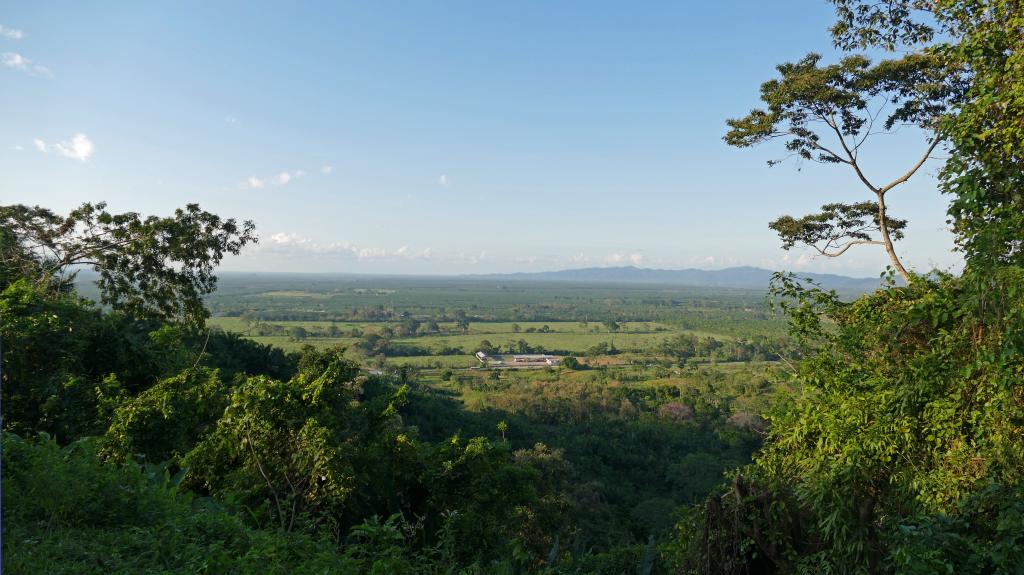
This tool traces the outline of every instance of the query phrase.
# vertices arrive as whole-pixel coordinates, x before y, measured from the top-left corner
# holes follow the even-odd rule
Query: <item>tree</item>
[[[226,400],[227,405],[212,431],[183,460],[190,467],[187,481],[219,495],[234,491],[249,494],[256,509],[264,500],[270,503],[268,520],[284,531],[292,531],[301,519],[315,523],[330,509],[338,510],[354,488],[354,472],[346,444],[363,430],[353,429],[351,415],[357,391],[354,381],[359,368],[343,358],[341,350],[307,351],[299,375],[286,383],[264,377],[253,377],[234,387]]]
[[[1020,0],[941,0],[934,2],[895,0],[875,3],[862,0],[831,0],[837,11],[837,21],[831,30],[836,46],[846,50],[871,48],[890,51],[925,46],[923,52],[939,60],[963,88],[963,94],[941,119],[938,129],[950,143],[951,155],[940,171],[940,189],[952,197],[948,212],[960,248],[975,265],[1021,264],[1024,260],[1024,249],[1019,238],[1024,237],[1024,155],[1024,33],[1024,8]]]
[[[304,327],[300,326],[293,326],[289,331],[289,336],[292,341],[300,342],[306,340],[308,336],[308,332]]]
[[[613,333],[618,332],[621,326],[618,322],[612,319],[607,319],[602,322],[608,331]]]
[[[404,337],[411,337],[416,335],[421,323],[420,321],[409,316],[410,317],[403,317],[402,321],[399,325],[399,333]]]
[[[823,206],[820,212],[799,218],[784,216],[769,224],[782,238],[784,250],[799,244],[810,246],[823,256],[838,257],[857,244],[883,245],[893,267],[907,281],[909,274],[896,252],[892,242],[901,239],[907,222],[889,217],[886,201],[887,194],[917,173],[942,141],[941,118],[962,96],[964,88],[961,76],[942,58],[929,52],[912,52],[898,59],[884,60],[874,64],[864,55],[850,55],[833,64],[822,66],[820,54],[810,54],[796,62],[777,66],[780,76],[761,85],[761,98],[767,108],[752,110],[747,116],[726,121],[730,129],[723,139],[731,146],[744,147],[784,138],[787,151],[803,160],[848,167],[873,197],[871,201],[850,204],[830,203]],[[905,172],[885,183],[866,173],[859,161],[860,151],[871,136],[891,132],[904,126],[916,126],[927,133],[924,150]],[[771,160],[770,167],[783,160]]]
[[[238,254],[244,246],[257,241],[252,221],[239,224],[233,219],[224,220],[214,214],[201,210],[197,204],[189,204],[170,217],[142,216],[136,213],[111,214],[104,203],[85,203],[65,217],[44,208],[16,205],[0,206],[0,264],[39,285],[60,285],[69,283],[81,267],[91,266],[99,275],[98,284],[102,303],[136,317],[161,319],[201,325],[209,315],[201,299],[216,288],[216,280],[213,271],[226,254]]]
[[[482,352],[489,355],[497,353],[496,349],[493,345],[489,340],[482,340],[478,345],[478,351]]]
[[[1024,235],[1024,164],[1021,153],[1024,136],[1024,5],[1018,0],[834,0],[839,18],[832,30],[838,48],[909,50],[937,59],[953,82],[965,82],[965,89],[938,118],[933,129],[950,144],[950,157],[940,172],[940,188],[952,196],[949,214],[967,265],[959,277],[939,273],[844,303],[835,293],[800,284],[790,276],[777,276],[772,289],[787,317],[803,358],[792,374],[803,390],[790,405],[774,412],[763,452],[706,502],[682,572],[1008,573],[1018,571],[1024,554],[1024,468],[1024,403],[1020,399],[1020,378],[1024,370],[1024,260],[1021,239]]]
[[[526,340],[521,339],[513,343],[511,351],[515,352],[513,353],[526,354],[532,353],[535,351]]]
[[[247,311],[240,316],[242,320],[246,326],[247,330],[247,335],[251,335],[253,329],[259,326],[260,322],[260,318],[255,312],[251,311]]]
[[[360,352],[367,357],[379,356],[383,358],[390,344],[390,339],[374,333],[365,333],[354,346]]]
[[[467,333],[470,324],[470,320],[468,316],[465,311],[460,309],[455,311],[454,316],[456,325],[465,333]]]

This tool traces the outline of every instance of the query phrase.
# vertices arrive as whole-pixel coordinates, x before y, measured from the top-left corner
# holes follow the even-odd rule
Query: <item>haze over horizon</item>
[[[29,203],[64,212],[86,201],[108,200],[111,210],[163,214],[191,201],[224,216],[255,220],[262,242],[223,264],[223,270],[410,274],[481,274],[612,266],[715,269],[743,265],[873,277],[888,263],[883,250],[863,245],[838,258],[813,258],[804,250],[783,251],[766,222],[784,213],[804,214],[828,201],[868,200],[850,174],[835,167],[789,161],[770,170],[764,162],[785,156],[781,144],[737,151],[722,143],[726,118],[741,116],[758,104],[758,85],[779,62],[797,60],[811,47],[834,59],[826,28],[835,16],[827,3],[715,3],[693,6],[665,3],[643,7],[611,2],[553,6],[542,3],[369,4],[284,6],[263,2],[132,4],[108,2],[54,8],[36,3],[10,4],[0,11],[0,113],[5,130],[0,141],[0,185],[4,203]],[[898,253],[918,271],[959,266],[931,166],[888,198],[893,215],[911,221]],[[881,179],[898,175],[922,150],[923,136],[910,130],[866,148],[863,163]]]
[[[613,281],[617,277],[631,272],[646,273],[662,273],[691,272],[709,274],[717,274],[735,272],[766,272],[770,274],[778,270],[753,266],[731,266],[713,269],[697,267],[673,268],[663,268],[627,265],[618,266],[605,265],[601,266],[573,267],[549,270],[535,271],[497,272],[474,273],[470,272],[432,273],[404,273],[362,272],[358,271],[344,272],[314,270],[308,271],[246,270],[226,270],[220,275],[293,275],[297,276],[314,275],[353,277],[442,278],[484,280],[491,278],[506,279],[522,277],[527,279],[552,277],[562,275],[572,278],[576,272],[592,272],[596,275],[606,275],[608,279],[603,281]],[[821,272],[805,271],[807,275],[818,277],[829,277],[874,281],[881,278],[876,274],[868,277],[853,275],[837,274],[830,272]],[[90,270],[83,270],[86,275],[92,274]],[[683,285],[694,285],[683,282],[674,282]],[[656,280],[652,283],[662,283]]]

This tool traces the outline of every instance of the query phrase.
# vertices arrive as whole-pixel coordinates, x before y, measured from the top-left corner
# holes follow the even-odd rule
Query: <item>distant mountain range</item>
[[[676,270],[641,268],[633,266],[617,267],[597,267],[541,272],[528,272],[464,276],[468,277],[517,281],[559,281],[589,283],[601,282],[614,283],[655,283],[705,287],[720,287],[766,289],[773,274],[772,270],[748,266],[711,270],[689,268]],[[872,291],[880,286],[880,278],[856,278],[832,274],[796,273],[798,277],[809,278],[827,288],[843,291]]]

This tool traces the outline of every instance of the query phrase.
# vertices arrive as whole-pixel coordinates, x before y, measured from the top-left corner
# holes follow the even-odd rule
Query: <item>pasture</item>
[[[726,346],[771,341],[782,336],[785,326],[768,311],[761,293],[748,290],[696,288],[662,285],[573,284],[562,282],[491,282],[485,279],[414,278],[265,274],[226,274],[209,304],[214,313],[208,325],[291,351],[310,345],[321,348],[341,345],[352,359],[375,369],[406,367],[430,376],[445,370],[478,368],[475,351],[490,348],[505,353],[544,352],[578,357],[591,366],[662,364],[678,364],[679,356],[664,346],[667,339],[682,336]],[[690,362],[726,365],[734,359],[712,347],[689,354]]]

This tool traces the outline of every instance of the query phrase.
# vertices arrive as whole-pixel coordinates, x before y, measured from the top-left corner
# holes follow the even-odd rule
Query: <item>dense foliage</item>
[[[98,274],[97,285],[102,303],[112,305],[137,317],[168,319],[200,324],[209,315],[201,298],[215,290],[216,279],[212,272],[226,254],[238,254],[245,245],[256,241],[254,224],[249,220],[240,225],[233,219],[224,220],[192,203],[169,217],[142,217],[136,213],[111,214],[104,203],[85,203],[64,217],[39,206],[12,205],[0,207],[0,261],[4,269],[0,274],[0,287],[21,276],[38,285],[66,289],[82,267],[90,267]]]
[[[37,275],[49,256],[25,248],[24,230],[8,221],[3,230],[23,265],[8,268],[0,294],[3,381],[4,567],[16,572],[36,565],[48,572],[351,572],[355,573],[506,572],[618,573],[624,570],[665,571],[657,543],[668,538],[681,505],[699,501],[728,469],[749,461],[759,442],[770,368],[754,366],[729,374],[685,363],[699,355],[701,361],[764,359],[772,346],[766,338],[717,340],[712,337],[664,336],[665,327],[629,326],[612,318],[585,328],[625,337],[631,329],[654,335],[656,364],[614,367],[571,361],[566,369],[524,373],[466,370],[435,383],[410,368],[370,375],[339,348],[306,348],[291,353],[200,324],[187,315],[159,316],[123,301],[107,299],[107,309],[80,296],[69,282]],[[361,341],[397,346],[392,338],[442,330],[403,312],[396,323],[359,334]],[[471,316],[457,309],[448,328],[466,338]],[[557,335],[549,325],[527,325],[522,334]],[[602,341],[588,361],[617,351]],[[522,339],[508,343],[510,351],[537,350]],[[469,403],[455,399],[452,392],[479,398]],[[213,278],[196,276],[196,291]],[[174,300],[189,289],[164,294]]]
[[[543,448],[513,453],[508,444],[453,438],[434,444],[421,443],[396,411],[405,401],[405,388],[360,377],[357,368],[333,351],[284,356],[226,335],[211,335],[201,356],[188,331],[166,325],[146,333],[153,325],[116,314],[103,314],[71,294],[56,295],[17,281],[0,296],[4,319],[4,477],[5,567],[14,570],[44,556],[52,572],[78,572],[98,554],[108,558],[96,564],[101,569],[165,569],[206,572],[247,572],[267,554],[285,553],[269,563],[283,570],[348,566],[357,571],[387,565],[409,571],[428,553],[444,557],[443,565],[483,565],[517,556],[513,563],[527,565],[547,555],[560,517],[559,476],[560,453]],[[181,539],[158,543],[162,529],[181,533]],[[108,330],[129,339],[108,341]],[[453,548],[454,537],[474,544]],[[231,343],[210,346],[214,337]],[[275,374],[290,374],[292,379],[274,379]],[[163,479],[173,473],[173,486]]]
[[[831,293],[779,275],[774,291],[807,355],[795,374],[804,391],[790,405],[775,411],[766,445],[754,464],[741,470],[688,521],[683,523],[680,554],[684,571],[698,573],[1020,573],[1024,560],[1024,387],[1024,270],[1021,259],[1024,165],[1020,157],[1024,90],[1020,51],[1024,37],[1024,6],[1015,1],[868,2],[836,0],[839,20],[833,30],[839,48],[916,49],[965,82],[963,94],[930,125],[949,142],[951,157],[941,172],[941,189],[952,196],[949,214],[968,265],[961,275],[912,276],[907,287],[893,287],[845,304]]]

